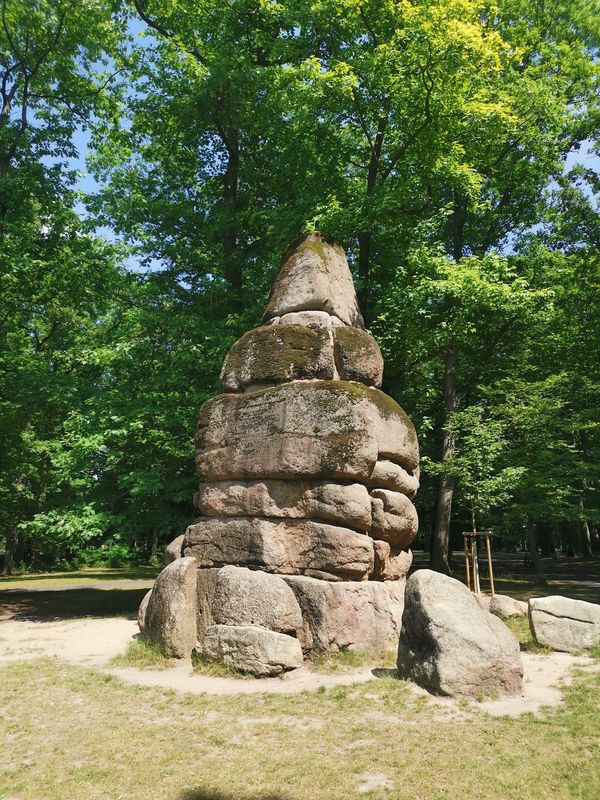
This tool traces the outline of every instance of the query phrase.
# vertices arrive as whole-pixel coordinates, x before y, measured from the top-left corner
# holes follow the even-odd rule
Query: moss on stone
[[[314,329],[299,325],[273,325],[263,326],[248,332],[235,343],[227,355],[223,369],[224,384],[230,379],[240,386],[256,383],[279,383],[298,379],[331,378],[333,374],[333,357],[328,332],[322,329]]]
[[[339,326],[334,329],[334,355],[338,371],[343,379],[351,381],[359,381],[368,385],[379,385],[382,379],[383,367],[383,360],[378,346],[374,338],[367,332],[351,326]]]

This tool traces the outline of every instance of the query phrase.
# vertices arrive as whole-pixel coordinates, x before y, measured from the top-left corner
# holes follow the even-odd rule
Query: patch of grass
[[[593,658],[598,661],[600,661],[600,644],[598,644],[589,649],[589,655]]]
[[[149,581],[155,578],[161,570],[161,566],[138,566],[126,568],[102,568],[96,567],[67,572],[25,574],[18,576],[0,577],[0,590],[20,590],[50,588],[61,586],[76,586],[124,580],[125,581]]]
[[[389,650],[375,653],[371,651],[343,649],[336,652],[327,653],[314,659],[313,664],[315,671],[328,674],[344,672],[364,667],[379,668],[395,668],[395,651]]]
[[[183,695],[155,687],[130,686],[100,672],[72,666],[55,659],[39,659],[0,667],[0,738],[3,758],[0,763],[0,793],[21,800],[76,800],[126,797],[130,800],[275,800],[347,800],[358,797],[364,773],[384,774],[392,786],[386,795],[394,800],[436,799],[481,800],[483,787],[494,786],[494,794],[504,800],[539,800],[542,796],[564,800],[596,800],[600,777],[597,710],[600,699],[600,673],[587,671],[566,688],[564,705],[541,717],[528,714],[519,718],[491,717],[476,708],[469,716],[442,713],[439,704],[426,696],[418,703],[403,681],[386,680],[293,695],[274,694],[225,696]]]
[[[192,659],[193,671],[199,674],[214,677],[231,678],[252,680],[256,677],[249,673],[238,670],[216,661],[214,661],[194,652]]]
[[[528,616],[522,616],[505,619],[503,621],[516,637],[519,642],[521,650],[527,652],[534,652],[540,654],[547,654],[551,652],[550,649],[538,643],[532,635],[529,625]]]
[[[128,667],[161,669],[168,668],[173,666],[173,660],[169,658],[159,644],[149,639],[140,637],[131,641],[128,645],[126,651],[122,654],[114,657],[110,662],[112,666],[121,667]]]

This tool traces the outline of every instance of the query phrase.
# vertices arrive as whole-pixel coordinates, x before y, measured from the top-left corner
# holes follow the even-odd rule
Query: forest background
[[[587,557],[600,545],[600,222],[598,196],[600,5],[595,0],[200,0],[0,0],[0,542],[4,572],[158,559],[161,548],[194,519],[193,434],[199,405],[218,391],[219,367],[228,348],[244,331],[257,325],[285,244],[307,230],[320,230],[346,247],[367,323],[381,345],[385,360],[384,390],[398,400],[416,424],[422,452],[422,486],[417,499],[421,527],[416,545],[430,550],[434,568],[448,571],[448,552],[471,525],[495,530],[500,546],[545,552],[568,544]]]

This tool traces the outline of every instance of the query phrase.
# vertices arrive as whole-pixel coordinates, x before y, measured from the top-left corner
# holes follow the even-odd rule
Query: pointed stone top
[[[283,258],[274,282],[272,293],[263,318],[264,322],[291,312],[302,311],[325,311],[341,320],[344,324],[364,330],[364,322],[358,305],[352,277],[344,251],[341,246],[328,239],[319,233],[315,232],[303,236],[290,244]]]

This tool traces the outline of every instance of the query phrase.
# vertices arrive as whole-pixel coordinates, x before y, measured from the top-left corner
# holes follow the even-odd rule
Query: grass
[[[208,659],[198,654],[194,654],[192,660],[193,670],[195,673],[212,677],[234,678],[239,679],[253,680],[255,675],[235,669],[219,662]]]
[[[388,791],[374,789],[368,797],[396,800],[479,800],[492,785],[494,797],[510,800],[538,800],[544,796],[566,800],[595,800],[600,783],[599,734],[597,710],[600,699],[600,674],[586,671],[566,691],[566,703],[543,717],[493,718],[475,708],[469,711],[437,704],[428,698],[415,696],[404,682],[387,677],[362,684],[291,695],[192,696],[152,687],[128,686],[107,674],[68,665],[54,658],[8,664],[0,669],[0,740],[4,743],[0,769],[0,798],[15,800],[117,800],[338,800],[358,797],[366,775],[383,775],[393,786]]]
[[[138,566],[126,568],[85,568],[77,571],[44,573],[26,574],[18,576],[0,577],[0,590],[23,590],[52,588],[60,586],[71,587],[97,583],[100,587],[103,582],[153,580],[161,570],[161,566]]]
[[[122,667],[134,667],[144,669],[161,669],[168,668],[173,666],[173,660],[169,658],[159,644],[151,640],[140,637],[131,641],[128,645],[125,653],[114,657],[111,661],[111,666]]]
[[[533,652],[541,654],[548,654],[552,650],[538,643],[533,636],[530,629],[527,615],[515,617],[502,620],[513,633],[519,642],[522,651]]]
[[[313,662],[315,671],[328,674],[333,674],[356,669],[363,667],[388,668],[394,668],[396,655],[395,651],[387,650],[375,655],[368,651],[344,649],[337,652],[328,653],[318,657]]]

